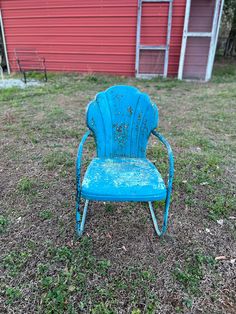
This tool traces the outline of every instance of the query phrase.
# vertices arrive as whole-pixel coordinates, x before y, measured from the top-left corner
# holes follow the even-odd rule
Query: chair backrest
[[[146,154],[146,148],[151,131],[157,127],[158,119],[158,110],[155,104],[152,103],[148,95],[131,86],[113,86],[105,91],[98,93],[93,101],[88,104],[87,111],[87,126],[95,134],[97,149],[97,156],[103,158],[125,157],[140,158],[145,158]]]
[[[23,70],[29,70],[40,69],[42,68],[42,64],[40,56],[39,57],[37,50],[34,48],[22,47],[20,48],[15,48],[15,55],[16,59],[20,61],[20,64]]]

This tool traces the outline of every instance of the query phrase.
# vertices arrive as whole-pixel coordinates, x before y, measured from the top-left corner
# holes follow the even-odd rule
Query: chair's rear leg
[[[89,201],[90,200],[86,200],[82,216],[82,220],[81,221],[80,204],[80,199],[77,199],[76,202],[76,231],[78,236],[82,236],[84,229],[86,218],[87,212]]]
[[[26,72],[25,71],[21,72],[23,73],[24,81],[25,85],[27,83]]]
[[[44,71],[45,81],[46,83],[48,81],[47,72],[46,68]]]

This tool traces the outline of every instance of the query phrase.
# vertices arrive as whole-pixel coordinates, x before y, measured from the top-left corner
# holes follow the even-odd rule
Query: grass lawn
[[[236,287],[236,228],[235,199],[236,159],[236,66],[216,68],[212,82],[205,84],[156,79],[148,81],[129,78],[73,74],[65,75],[50,75],[48,84],[36,88],[0,90],[0,235],[1,239],[0,262],[0,313],[90,313],[95,314],[136,313],[200,313],[209,314],[236,313],[235,291]],[[116,84],[126,84],[133,85],[148,93],[159,108],[160,123],[159,130],[171,143],[175,157],[175,181],[167,234],[162,240],[155,236],[147,203],[91,203],[84,236],[80,241],[75,236],[75,161],[78,143],[86,129],[85,120],[85,107],[97,92]],[[148,156],[159,168],[163,174],[167,169],[165,148],[153,138],[149,142]],[[84,170],[95,153],[95,146],[92,137],[84,147]],[[155,204],[161,218],[163,204]]]

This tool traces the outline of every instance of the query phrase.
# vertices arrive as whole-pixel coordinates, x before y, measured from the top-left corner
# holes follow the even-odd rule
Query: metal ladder
[[[172,18],[173,0],[139,0],[138,5],[137,29],[136,40],[136,54],[135,69],[135,73],[137,78],[148,77],[160,76],[167,77],[168,71],[169,52],[170,40],[171,30]],[[167,36],[166,45],[157,46],[155,45],[142,45],[140,44],[141,34],[141,27],[142,7],[143,3],[169,3],[168,18],[167,32]],[[160,50],[165,51],[164,64],[164,69],[163,74],[152,74],[148,73],[144,74],[139,72],[140,64],[139,65],[140,59],[140,51],[142,50]]]

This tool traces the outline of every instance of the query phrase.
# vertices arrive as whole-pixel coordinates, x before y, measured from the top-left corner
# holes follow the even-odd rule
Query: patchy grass
[[[39,217],[43,220],[50,220],[53,216],[53,214],[51,210],[42,210],[41,212],[40,210]]]
[[[211,256],[207,256],[200,253],[199,253],[188,259],[184,267],[179,266],[174,270],[174,274],[178,282],[182,284],[185,289],[191,294],[199,294],[200,292],[200,284],[204,277],[204,272],[203,267],[206,265],[215,265],[215,260]]]
[[[17,189],[21,192],[24,193],[28,193],[32,192],[32,190],[34,186],[35,183],[34,182],[31,178],[25,177],[24,177],[20,179],[17,185]]]
[[[64,167],[70,167],[75,165],[75,162],[71,155],[67,152],[57,151],[53,151],[55,152],[50,153],[44,157],[43,162],[47,169],[49,170],[53,170]]]
[[[236,79],[236,67],[227,65],[216,68],[212,82],[204,84],[167,79],[137,80],[131,78],[75,74],[49,75],[49,82],[37,88],[2,90],[0,96],[0,176],[0,232],[1,240],[0,277],[0,312],[51,313],[125,313],[133,314],[170,313],[235,313],[236,303],[232,278],[236,276],[233,261],[236,255],[235,247],[236,231],[235,227],[236,129],[235,121]],[[172,145],[175,157],[175,176],[168,234],[162,239],[158,239],[154,234],[147,203],[112,203],[94,202],[90,203],[84,238],[80,239],[75,238],[75,161],[79,142],[86,129],[85,112],[87,104],[96,93],[116,84],[126,84],[133,85],[148,93],[159,109],[160,120],[159,131],[165,135]],[[157,166],[165,179],[168,168],[166,150],[153,136],[149,143],[147,156]],[[90,138],[84,148],[82,173],[96,153],[94,139]],[[154,202],[161,223],[164,203]],[[224,256],[224,259],[214,260],[216,256]]]

